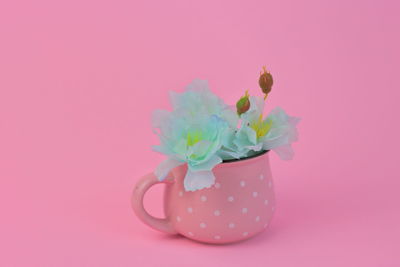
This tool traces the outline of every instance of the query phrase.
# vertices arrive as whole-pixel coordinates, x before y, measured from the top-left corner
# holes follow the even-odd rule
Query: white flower
[[[156,132],[159,136],[161,144],[154,147],[155,150],[167,155],[168,159],[159,165],[156,171],[156,174],[162,181],[171,169],[184,163],[188,163],[188,171],[184,181],[185,189],[191,191],[204,188],[213,185],[215,179],[211,170],[216,165],[223,161],[219,153],[224,143],[224,139],[229,136],[237,122],[237,115],[219,98],[210,91],[206,81],[196,80],[187,87],[185,92],[181,93],[172,92],[170,95],[173,108],[173,112],[158,110],[153,113],[153,127],[160,130]]]
[[[297,131],[296,126],[299,120],[298,118],[288,116],[282,109],[278,107],[271,111],[269,115],[264,120],[263,115],[264,102],[262,98],[258,97],[250,97],[250,109],[241,116],[242,120],[240,128],[236,134],[233,142],[236,146],[236,150],[246,155],[247,156],[255,152],[263,150],[273,150],[283,159],[291,159],[293,156],[293,151],[291,147],[291,143],[297,140]]]

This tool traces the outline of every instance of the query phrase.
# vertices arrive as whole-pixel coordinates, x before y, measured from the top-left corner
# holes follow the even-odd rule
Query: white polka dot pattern
[[[175,222],[174,226],[180,232],[191,238],[202,241],[207,240],[214,240],[214,243],[220,243],[229,242],[234,239],[238,240],[245,239],[256,234],[269,226],[269,221],[275,209],[274,195],[271,195],[272,182],[270,178],[261,174],[254,177],[242,177],[235,180],[230,184],[225,184],[225,181],[216,182],[213,187],[206,189],[192,192],[181,190],[175,191],[175,198],[180,198],[187,206],[183,206],[178,214],[175,213]],[[225,199],[226,202],[219,201]]]

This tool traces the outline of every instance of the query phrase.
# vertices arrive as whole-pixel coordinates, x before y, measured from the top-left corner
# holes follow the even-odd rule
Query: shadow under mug
[[[275,198],[268,150],[257,155],[237,160],[232,160],[218,164],[213,170],[216,179],[214,186],[196,191],[185,191],[183,182],[187,169],[187,165],[181,165],[172,170],[166,179],[161,181],[152,173],[144,176],[137,183],[132,194],[132,208],[140,220],[154,229],[169,234],[180,234],[192,240],[208,243],[218,244],[231,243],[247,239],[263,231],[270,224],[275,208]],[[165,183],[164,202],[164,208],[165,218],[156,218],[147,213],[143,205],[143,196],[149,188],[157,183]]]

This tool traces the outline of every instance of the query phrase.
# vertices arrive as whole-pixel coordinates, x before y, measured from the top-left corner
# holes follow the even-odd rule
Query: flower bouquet
[[[273,82],[272,75],[264,68],[260,74],[258,82],[261,89],[259,96],[250,96],[247,90],[234,106],[229,106],[209,89],[207,81],[195,80],[187,86],[183,93],[170,92],[172,111],[156,110],[153,115],[152,122],[155,133],[159,136],[160,144],[154,146],[154,150],[166,155],[167,159],[159,164],[154,173],[145,176],[136,186],[132,203],[137,216],[155,229],[170,233],[180,233],[192,239],[210,243],[226,243],[241,240],[259,232],[260,228],[247,226],[249,222],[240,218],[229,208],[229,203],[249,203],[249,199],[254,200],[260,195],[264,200],[252,204],[259,214],[254,216],[253,220],[268,224],[274,208],[274,197],[272,189],[272,177],[269,170],[268,151],[272,150],[285,160],[291,159],[293,155],[292,142],[297,140],[297,128],[298,118],[287,115],[284,110],[278,107],[271,110],[268,115],[264,116],[264,107],[272,88]],[[144,192],[152,185],[160,182],[167,182],[165,207],[166,219],[158,219],[151,216],[144,210],[142,203]],[[220,229],[224,223],[229,226],[227,235]],[[216,223],[214,219],[221,218],[223,212],[226,222]],[[250,207],[243,207],[239,213],[240,215]],[[197,223],[202,231],[195,231]],[[269,209],[262,213],[267,204],[269,204]],[[239,198],[240,194],[241,202],[233,200]],[[198,207],[195,213],[194,206]],[[232,230],[240,228],[237,232]]]

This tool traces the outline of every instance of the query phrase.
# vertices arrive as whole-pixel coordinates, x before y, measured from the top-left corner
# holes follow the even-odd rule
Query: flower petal
[[[288,160],[292,158],[294,153],[290,143],[297,141],[298,135],[296,126],[300,120],[299,118],[293,117],[288,116],[282,108],[278,107],[271,111],[267,118],[272,121],[272,127],[262,141],[263,143],[263,148],[267,150],[271,149],[275,151],[281,158],[281,159]]]
[[[294,151],[291,145],[286,145],[278,147],[277,147],[272,150],[277,153],[279,157],[283,160],[289,160],[293,159],[294,153]]]
[[[215,177],[212,171],[191,171],[189,168],[184,179],[184,187],[186,191],[193,191],[211,187],[215,182]]]
[[[158,165],[154,173],[158,178],[160,181],[164,180],[170,171],[174,168],[183,164],[184,164],[184,162],[177,160],[171,157],[169,157]]]
[[[206,161],[201,163],[197,163],[189,162],[189,169],[191,169],[193,171],[208,171],[212,169],[218,164],[222,162],[222,160],[219,156],[215,155],[214,155],[211,157]]]

